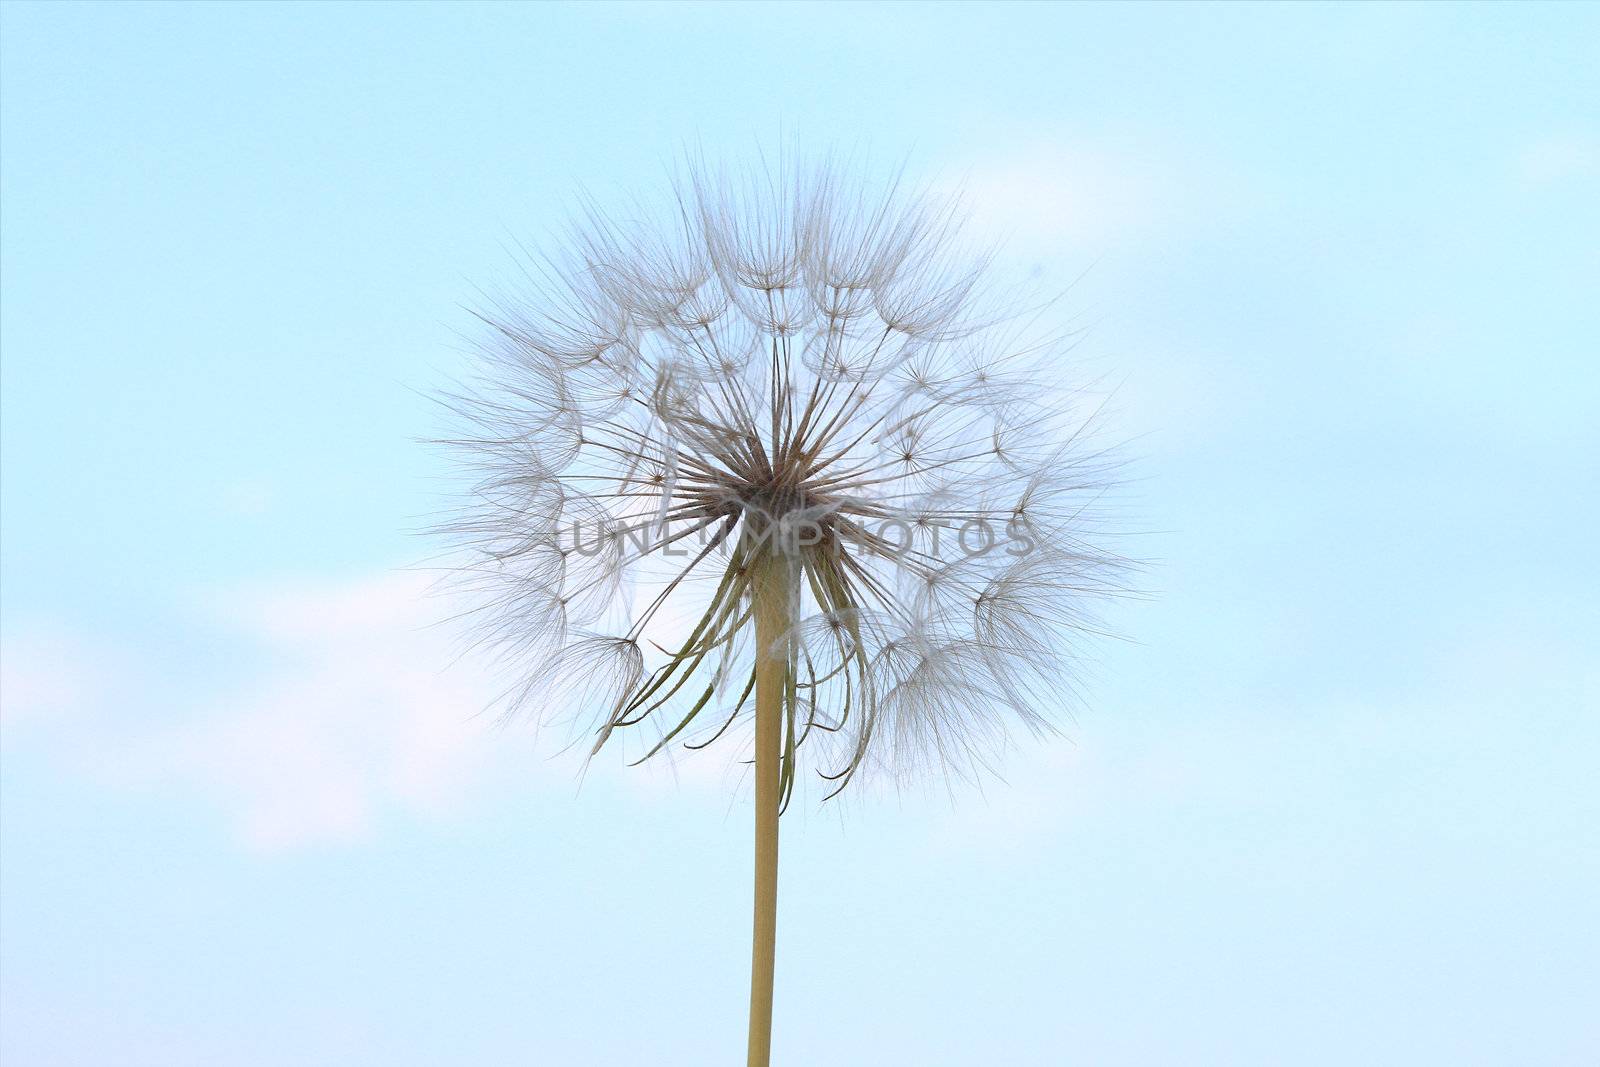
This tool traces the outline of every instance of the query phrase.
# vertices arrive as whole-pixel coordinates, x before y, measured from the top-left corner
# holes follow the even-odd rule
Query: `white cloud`
[[[262,483],[251,481],[245,481],[232,484],[226,487],[223,493],[223,506],[228,513],[236,517],[252,518],[263,515],[269,511],[272,505],[274,495],[269,487]]]
[[[552,745],[535,744],[535,729],[497,729],[491,706],[497,693],[496,674],[480,657],[459,657],[460,631],[438,623],[459,606],[428,594],[428,577],[397,571],[340,581],[264,583],[214,592],[198,605],[206,645],[239,643],[225,660],[215,652],[182,654],[197,670],[160,671],[125,649],[114,661],[58,634],[7,635],[3,661],[8,748],[22,759],[40,753],[107,786],[193,795],[218,810],[248,846],[266,851],[357,840],[378,831],[386,819],[434,821],[467,815],[504,790],[544,786],[567,792],[578,787],[581,752],[552,758]],[[614,752],[596,761],[587,778],[624,776],[628,788],[649,795],[684,789],[723,797],[742,780],[727,746],[720,752],[690,753],[628,769]],[[222,667],[209,681],[207,666]]]
[[[1567,133],[1543,137],[1523,146],[1515,157],[1515,170],[1519,179],[1528,186],[1540,189],[1567,181],[1593,177],[1600,172],[1600,139],[1583,133]]]
[[[1069,242],[1079,251],[1095,252],[1126,237],[1131,230],[1142,229],[1155,217],[1164,213],[1166,196],[1159,173],[1147,165],[1149,160],[1105,148],[1046,146],[1035,151],[978,167],[962,184],[964,200],[972,208],[974,224],[1030,251]]]
[[[200,712],[99,753],[99,769],[113,779],[142,784],[177,782],[203,787],[252,845],[265,848],[348,839],[368,833],[387,812],[431,818],[466,802],[473,784],[491,776],[506,747],[477,714],[492,697],[479,673],[449,667],[448,635],[430,626],[439,608],[424,597],[426,579],[399,572],[339,583],[263,587],[234,591],[219,599],[220,621],[241,632],[271,669],[243,681],[227,680],[228,691],[200,698]]]
[[[92,657],[82,644],[57,628],[41,628],[19,635],[7,634],[0,650],[0,722],[8,733],[23,728],[32,729],[43,724],[55,724],[81,706],[99,685]]]
[[[948,191],[959,194],[979,235],[1004,242],[1008,252],[1062,265],[1074,276],[1097,263],[1104,253],[1117,260],[1132,249],[1155,245],[1165,257],[1175,245],[1211,231],[1226,233],[1237,225],[1242,213],[1256,214],[1279,195],[1262,184],[1262,175],[1243,171],[1222,156],[1174,138],[1125,133],[1116,136],[1030,140],[1020,136],[1008,137],[972,154],[982,160]]]
[[[3,658],[8,747],[16,757],[39,752],[114,786],[194,789],[217,806],[250,845],[268,849],[353,838],[370,832],[387,813],[428,819],[454,811],[526,753],[515,737],[494,731],[479,713],[493,697],[484,672],[450,666],[449,634],[428,625],[443,612],[423,595],[427,580],[413,574],[391,573],[349,581],[256,587],[228,592],[210,606],[217,619],[207,640],[239,642],[218,679],[205,680],[220,658],[215,651],[193,653],[194,671],[158,671],[127,649],[114,659],[60,636],[7,634]]]

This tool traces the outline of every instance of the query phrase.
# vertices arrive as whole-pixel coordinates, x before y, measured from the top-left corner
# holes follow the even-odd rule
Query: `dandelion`
[[[692,166],[660,214],[636,223],[588,209],[561,250],[525,261],[526,291],[493,296],[481,312],[480,375],[449,400],[464,429],[450,441],[471,477],[461,508],[439,527],[455,549],[454,574],[474,593],[480,634],[511,666],[505,709],[570,722],[591,755],[607,745],[633,745],[642,760],[679,746],[740,745],[755,766],[755,907],[748,1063],[769,1063],[780,815],[806,776],[829,797],[870,776],[902,782],[930,770],[968,779],[987,770],[1016,727],[1042,733],[1075,691],[1075,650],[1095,629],[1094,604],[1120,591],[1127,562],[1104,547],[1106,500],[1118,467],[1079,395],[1058,381],[1064,337],[1029,343],[1017,314],[986,289],[987,257],[965,249],[956,206],[891,182],[876,190],[835,167],[778,165],[736,173]]]

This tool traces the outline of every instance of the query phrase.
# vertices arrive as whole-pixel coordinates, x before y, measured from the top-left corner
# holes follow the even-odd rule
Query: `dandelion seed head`
[[[875,184],[839,167],[773,165],[734,170],[690,166],[662,208],[625,221],[587,205],[564,244],[521,262],[521,277],[478,312],[477,377],[447,399],[457,431],[446,440],[465,473],[459,506],[437,526],[451,553],[452,573],[476,604],[476,632],[507,664],[506,712],[567,721],[591,752],[619,742],[643,756],[743,737],[759,656],[786,658],[785,781],[791,790],[803,763],[832,792],[873,773],[902,781],[932,767],[969,777],[989,767],[1015,724],[1041,731],[1076,691],[1075,652],[1095,629],[1095,606],[1122,592],[1130,562],[1107,548],[1119,462],[1063,381],[1070,338],[1027,338],[1017,325],[1022,307],[989,288],[989,254],[963,244],[957,207],[892,181]],[[787,575],[784,639],[763,650],[750,637],[759,561],[780,559]]]

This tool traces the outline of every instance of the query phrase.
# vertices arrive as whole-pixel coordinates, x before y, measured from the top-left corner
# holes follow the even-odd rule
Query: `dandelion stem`
[[[763,551],[753,565],[751,592],[756,628],[756,703],[754,897],[751,986],[747,1067],[768,1067],[770,1060],[774,979],[782,737],[782,718],[788,660],[777,648],[790,627],[791,565],[779,552]]]

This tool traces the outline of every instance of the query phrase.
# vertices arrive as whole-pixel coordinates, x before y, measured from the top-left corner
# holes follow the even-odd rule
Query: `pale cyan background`
[[[742,1056],[748,931],[749,798],[719,772],[639,773],[603,762],[583,784],[528,731],[491,732],[470,716],[488,692],[480,672],[450,669],[408,572],[444,466],[411,439],[437,428],[422,393],[452,375],[475,284],[507,276],[507,246],[558,226],[576,192],[650,188],[686,143],[738,157],[759,141],[862,146],[967,187],[982,230],[1009,239],[1002,259],[1072,291],[1067,307],[1095,325],[1085,368],[1119,383],[1120,423],[1136,440],[1151,600],[1114,613],[1134,642],[1105,645],[1067,743],[1023,747],[985,792],[878,799],[786,819],[776,1049],[782,1065],[1564,1065],[1600,1063],[1600,774],[1596,536],[1600,448],[1600,10],[1593,6],[184,6],[4,6],[4,745],[0,1057],[7,1066],[734,1064]]]

